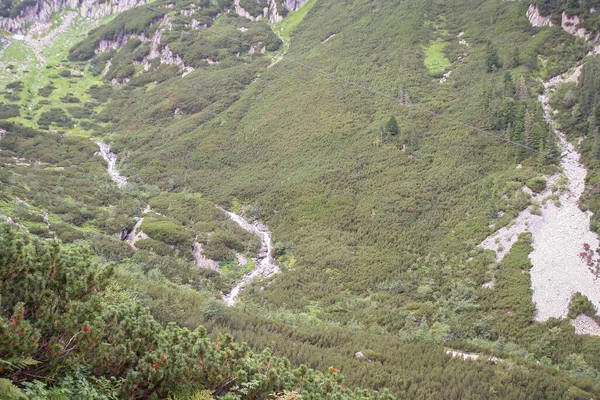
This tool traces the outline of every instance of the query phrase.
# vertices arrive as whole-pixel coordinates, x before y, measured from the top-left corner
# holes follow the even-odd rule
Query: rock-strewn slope
[[[146,0],[42,0],[37,0],[24,6],[17,12],[9,17],[0,17],[0,29],[5,30],[14,34],[19,34],[23,35],[29,31],[43,32],[50,27],[51,17],[55,13],[68,8],[78,10],[82,17],[93,19],[98,19],[111,14],[122,12],[142,4],[146,3]]]

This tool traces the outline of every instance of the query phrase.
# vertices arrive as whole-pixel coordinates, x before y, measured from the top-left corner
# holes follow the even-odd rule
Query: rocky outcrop
[[[528,9],[526,14],[532,26],[535,27],[553,26],[550,15],[546,16],[541,15],[537,6],[533,4],[531,4]]]
[[[570,15],[563,11],[561,15],[561,28],[572,35],[589,40],[590,38],[590,34],[584,26],[583,28],[583,20],[577,15]],[[537,6],[532,3],[527,10],[526,15],[533,27],[539,27],[552,26],[554,25],[551,20],[552,15],[544,16],[541,15]],[[600,36],[592,40],[592,42],[596,41]]]
[[[144,220],[143,218],[139,218],[134,226],[127,234],[124,239],[132,248],[137,250],[137,247],[135,245],[137,241],[144,240],[150,237],[140,229],[142,224]]]
[[[235,0],[234,3],[234,7],[235,11],[238,16],[244,17],[250,20],[255,21],[261,20],[263,18],[260,15],[256,17],[253,16],[240,5],[240,0]]]
[[[122,12],[146,3],[146,0],[111,0],[103,2],[96,0],[87,0],[82,2],[80,9],[80,14],[84,17],[90,19],[98,19],[113,14]]]
[[[277,23],[283,20],[283,15],[280,14],[277,5],[277,0],[269,0],[267,6],[263,10],[263,14],[255,17],[253,16],[241,6],[239,0],[235,0],[234,5],[235,11],[237,15],[244,17],[253,21],[257,21],[264,18],[268,19],[269,23]],[[310,0],[281,0],[281,6],[289,12],[296,11],[304,6]]]
[[[575,327],[575,333],[581,335],[585,335],[600,336],[600,327],[596,321],[588,316],[582,314],[573,319],[569,322]]]
[[[122,31],[118,35],[116,40],[104,40],[100,41],[96,50],[96,54],[107,51],[116,50],[126,45],[129,40],[134,39],[144,42],[151,41],[151,47],[149,53],[140,61],[134,61],[134,65],[144,65],[143,72],[148,71],[150,67],[150,61],[158,59],[161,64],[180,66],[183,70],[182,77],[194,71],[193,67],[185,65],[182,57],[176,54],[170,49],[168,45],[161,47],[162,35],[162,30],[158,29],[150,39],[145,34],[133,34]],[[161,28],[171,30],[171,21],[169,16],[165,16],[160,23]],[[112,85],[127,83],[122,81],[121,82],[115,81]],[[110,68],[109,64],[107,63],[108,68]]]
[[[78,10],[82,17],[92,19],[98,19],[115,13],[119,13],[125,11],[142,4],[146,4],[146,0],[109,0],[105,1],[101,0],[38,0],[25,6],[15,16],[7,18],[0,18],[0,28],[15,34],[19,34],[23,35],[31,30],[42,32],[49,28],[52,15],[63,10],[68,8]]]
[[[583,38],[588,39],[589,34],[585,28],[581,27],[582,20],[576,15],[569,15],[563,11],[561,19],[561,27],[567,32],[575,36]]]
[[[195,261],[196,266],[203,269],[207,269],[215,271],[219,271],[219,264],[215,261],[204,256],[202,252],[203,248],[203,244],[199,243],[196,241],[193,245],[192,249]]]

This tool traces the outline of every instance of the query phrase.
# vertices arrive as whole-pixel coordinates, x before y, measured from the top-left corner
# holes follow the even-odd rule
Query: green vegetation
[[[600,2],[596,0],[575,1],[569,0],[535,0],[531,2],[538,6],[542,15],[551,15],[552,20],[556,25],[560,26],[563,11],[569,16],[577,15],[583,22],[582,26],[591,31],[591,36],[594,37],[598,32],[600,28],[600,16],[593,10],[598,10],[600,7]]]
[[[529,274],[530,237],[524,234],[501,263],[477,245],[495,229],[508,225],[531,201],[521,188],[545,189],[544,179],[556,171],[557,146],[538,101],[539,80],[563,72],[585,54],[588,46],[556,27],[534,30],[525,19],[525,3],[489,1],[314,0],[273,27],[224,12],[232,1],[158,1],[150,5],[172,17],[169,30],[162,14],[141,6],[95,24],[78,20],[43,53],[48,64],[41,66],[23,43],[12,43],[0,59],[17,67],[0,71],[7,85],[1,96],[0,213],[27,229],[2,228],[0,256],[24,260],[15,271],[2,264],[6,276],[47,287],[48,291],[1,289],[0,317],[13,353],[0,340],[0,356],[18,368],[2,369],[0,375],[29,396],[74,395],[84,387],[92,397],[255,398],[387,398],[386,387],[398,398],[592,398],[600,395],[600,338],[576,336],[568,321],[535,322]],[[585,162],[595,169],[597,62],[587,61],[581,83],[562,86],[552,101],[564,132],[576,140],[579,131],[588,132],[581,145]],[[262,222],[273,230],[274,254],[283,274],[248,284],[237,307],[226,307],[220,298],[256,266],[253,261],[239,266],[236,255],[254,258],[260,242],[217,209],[216,204]],[[104,160],[95,154],[98,139],[110,144],[128,184],[121,190],[107,177]],[[289,58],[400,99],[400,104],[286,61],[273,62],[284,50]],[[419,109],[420,107],[486,130],[522,146],[512,146]],[[202,244],[204,256],[219,262],[219,271],[199,269],[194,263],[192,243]],[[188,68],[148,58],[160,31],[159,53],[168,49]],[[582,206],[598,212],[597,182],[592,174]],[[480,353],[481,359],[469,363],[446,354],[445,348]],[[132,246],[122,240],[142,217],[140,231],[149,236]],[[571,313],[594,313],[588,303],[576,294]],[[235,40],[174,19],[194,20]],[[341,371],[347,386],[381,390],[381,394],[342,388]],[[249,0],[242,5],[257,16],[261,3]],[[451,65],[453,73],[443,85],[436,78]],[[106,52],[97,51],[102,40],[115,42]],[[20,318],[23,336],[7,321]],[[40,315],[34,314],[36,296],[41,299]],[[486,361],[491,355],[503,359],[497,364]],[[469,48],[458,43],[462,31]],[[66,323],[51,322],[54,313]],[[482,287],[495,276],[494,287]],[[103,355],[116,354],[111,363]]]
[[[425,53],[424,64],[433,75],[437,76],[442,74],[450,65],[450,61],[445,57],[444,52],[444,48],[446,47],[446,43],[443,39],[439,38],[435,40],[432,40],[429,44],[425,49]]]
[[[589,170],[587,177],[588,184],[580,205],[583,210],[591,210],[594,214],[591,220],[591,228],[598,233],[600,226],[600,192],[598,188],[600,181],[600,124],[600,99],[598,95],[600,88],[600,81],[597,77],[600,63],[596,58],[589,57],[583,67],[582,74],[577,84],[571,83],[562,84],[551,99],[551,105],[558,113],[556,118],[562,131],[573,141],[582,140],[578,148],[582,155],[582,159]]]
[[[594,319],[599,319],[597,315],[597,309],[589,299],[585,296],[578,292],[573,295],[569,309],[568,317],[572,319],[582,314],[590,317]]]
[[[284,43],[289,48],[290,39],[292,34],[294,30],[303,20],[307,14],[313,7],[317,0],[309,0],[302,8],[296,11],[286,14],[284,19],[277,24],[273,26],[274,31],[281,37]]]
[[[33,376],[38,379],[26,385],[25,394],[49,395],[49,391],[60,393],[68,398],[84,395],[99,398],[129,397],[134,398],[164,398],[167,394],[186,389],[201,388],[224,399],[261,398],[287,390],[302,390],[306,398],[333,399],[366,399],[371,398],[392,399],[390,395],[343,389],[343,378],[334,368],[326,375],[302,366],[294,370],[287,360],[273,356],[268,350],[254,355],[247,346],[235,343],[230,336],[220,336],[216,342],[206,337],[206,330],[200,327],[192,331],[169,324],[165,327],[156,322],[137,302],[119,289],[107,289],[112,270],[95,265],[88,251],[77,247],[63,247],[57,242],[47,242],[24,235],[4,223],[0,237],[0,290],[3,294],[0,316],[0,331],[3,339],[0,348],[3,363],[0,372],[17,381]],[[47,389],[41,380],[51,376],[56,383]],[[117,381],[108,379],[116,374],[120,377]],[[22,289],[11,291],[7,285]]]
[[[546,179],[542,177],[535,177],[537,178],[532,178],[527,180],[525,183],[527,187],[533,191],[533,192],[538,193],[542,192],[546,187]]]

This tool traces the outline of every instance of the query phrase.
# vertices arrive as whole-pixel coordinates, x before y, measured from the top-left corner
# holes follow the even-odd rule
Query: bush
[[[150,251],[162,256],[173,256],[175,253],[175,251],[165,243],[151,238],[143,239],[136,242],[135,245],[138,249]]]
[[[542,192],[546,187],[546,180],[542,177],[535,177],[537,178],[532,178],[527,180],[525,184],[528,188],[532,190],[533,192],[538,193]]]
[[[191,241],[193,237],[193,233],[172,221],[165,218],[146,217],[141,227],[141,229],[153,239],[172,245],[181,245],[187,242],[191,244]]]
[[[8,104],[0,103],[0,119],[6,119],[14,117],[19,117],[20,113],[19,106],[15,104]]]
[[[573,294],[569,308],[568,318],[572,319],[578,316],[583,314],[598,320],[597,310],[593,303],[584,295],[579,292]]]

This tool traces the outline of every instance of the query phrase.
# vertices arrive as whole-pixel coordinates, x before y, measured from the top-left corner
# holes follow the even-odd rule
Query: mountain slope
[[[136,294],[162,324],[173,321],[192,330],[203,323],[211,333],[230,332],[259,351],[268,346],[295,363],[323,369],[333,365],[342,369],[350,385],[392,389],[399,398],[530,398],[593,397],[598,391],[598,338],[577,336],[567,320],[535,321],[530,269],[531,236],[523,234],[501,262],[477,245],[534,203],[528,192],[559,170],[557,142],[539,101],[540,81],[562,73],[584,57],[590,46],[557,26],[535,29],[527,19],[528,3],[456,0],[447,2],[320,0],[310,3],[301,22],[269,26],[273,9],[296,9],[299,4],[264,2],[157,2],[130,10],[100,25],[65,54],[49,84],[29,91],[29,82],[11,84],[4,93],[7,139],[0,141],[5,164],[3,213],[48,236],[54,234],[31,214],[46,209],[86,243],[103,238],[95,253],[118,263],[116,282]],[[52,137],[59,149],[63,138],[79,134],[88,158],[98,137],[110,144],[117,157],[116,166],[129,182],[122,191],[113,186],[96,200],[61,172],[67,161],[29,148]],[[276,260],[283,273],[250,285],[242,293],[239,307],[220,309],[216,297],[229,291],[247,271],[235,258],[256,255],[256,243],[218,211],[216,204],[265,223],[272,230]],[[78,179],[107,184],[100,158],[87,162],[73,157],[76,146],[66,152],[73,165],[85,167]],[[19,156],[53,165],[43,173],[69,186],[69,194],[52,193],[52,185],[39,185],[37,167],[20,165]],[[192,245],[204,244],[222,272],[194,269]],[[77,196],[92,209],[75,220],[49,201],[52,197],[70,205]],[[140,229],[147,236],[136,251],[110,235],[136,236]],[[14,117],[14,106],[28,102],[19,95],[26,92],[40,106]],[[466,362],[449,348],[477,353],[478,361]],[[34,203],[26,210],[16,197]],[[74,235],[57,235],[68,242]]]

